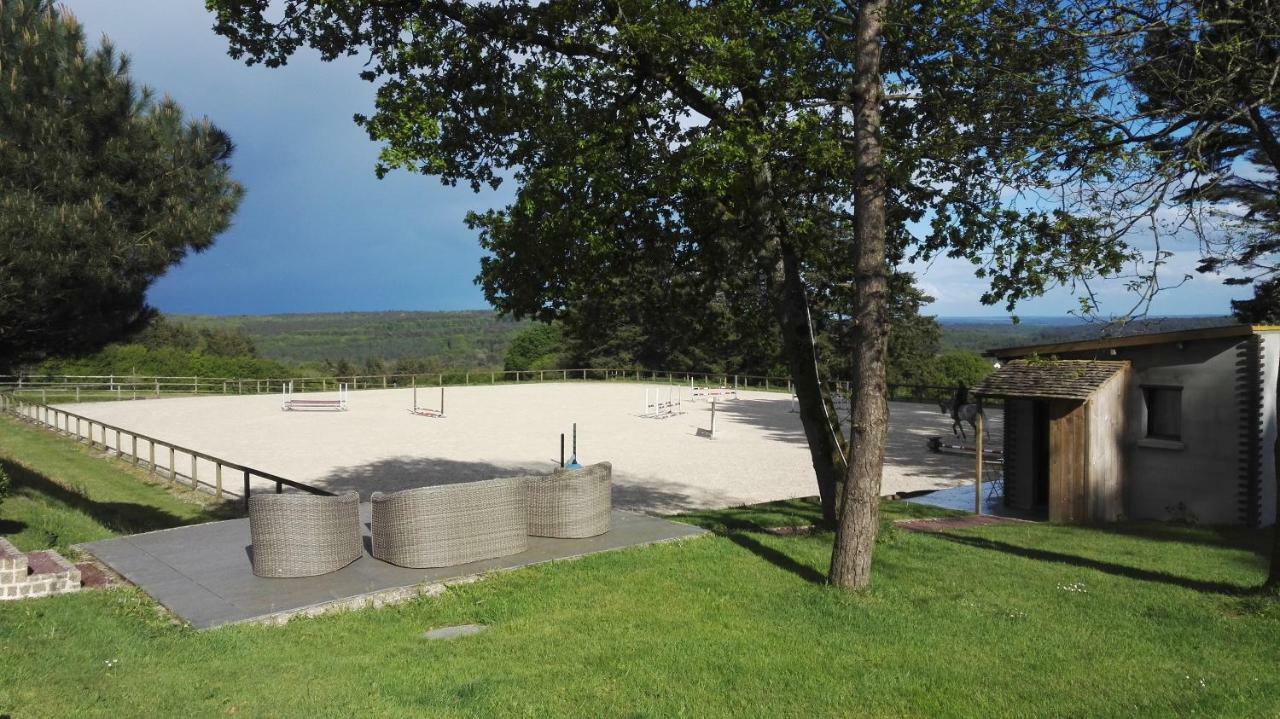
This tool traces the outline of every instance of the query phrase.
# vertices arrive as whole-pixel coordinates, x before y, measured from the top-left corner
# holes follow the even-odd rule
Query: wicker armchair
[[[252,545],[253,574],[263,577],[301,577],[321,575],[338,570],[359,558],[363,553],[363,542],[359,514],[359,494],[352,492],[337,496],[324,496],[305,494],[254,494],[249,499],[249,516]]]
[[[525,477],[515,477],[417,488],[387,494],[377,493],[372,494],[372,553],[375,558],[400,566],[418,568],[450,566],[523,552],[528,546]]]
[[[607,533],[610,528],[611,500],[611,465],[608,461],[573,470],[558,469],[548,476],[530,478],[528,486],[529,535],[534,536],[560,538],[583,538]]]

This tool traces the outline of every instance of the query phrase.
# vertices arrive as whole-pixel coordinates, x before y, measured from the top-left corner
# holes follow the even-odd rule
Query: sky
[[[177,100],[191,117],[206,116],[234,139],[233,175],[247,190],[232,227],[206,252],[191,256],[153,285],[148,300],[164,312],[226,315],[350,311],[479,309],[489,307],[474,280],[483,252],[462,219],[468,211],[504,206],[512,197],[510,186],[476,194],[467,187],[446,187],[433,177],[396,172],[379,181],[373,171],[379,149],[351,119],[356,112],[372,113],[375,85],[359,80],[360,59],[324,63],[313,52],[300,52],[285,68],[248,67],[226,55],[226,42],[211,30],[212,20],[200,0],[64,0],[63,4],[79,18],[92,45],[105,34],[132,59],[133,79]],[[923,289],[936,299],[925,312],[946,316],[1006,316],[1002,309],[979,304],[984,285],[967,262],[946,259],[913,268]],[[1161,294],[1151,309],[1154,314],[1226,314],[1231,298],[1249,294],[1247,289],[1224,287],[1218,278],[1199,275],[1181,287]],[[1018,306],[1019,315],[1064,315],[1078,305],[1069,289],[1061,288]],[[1099,285],[1104,313],[1125,312],[1134,301],[1119,281]],[[1167,276],[1178,277],[1195,266],[1194,247],[1173,248]]]

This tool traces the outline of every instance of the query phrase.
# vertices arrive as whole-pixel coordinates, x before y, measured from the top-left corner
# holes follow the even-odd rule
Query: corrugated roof
[[[1130,366],[1128,361],[1061,360],[1013,360],[989,376],[972,389],[973,394],[987,396],[1044,399],[1071,399],[1086,400],[1103,384],[1118,372]]]

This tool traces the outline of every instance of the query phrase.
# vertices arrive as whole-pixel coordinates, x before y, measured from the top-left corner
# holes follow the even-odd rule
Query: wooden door
[[[1088,519],[1087,471],[1088,463],[1087,413],[1083,402],[1075,400],[1051,400],[1048,404],[1049,426],[1049,517],[1052,523],[1081,523]]]

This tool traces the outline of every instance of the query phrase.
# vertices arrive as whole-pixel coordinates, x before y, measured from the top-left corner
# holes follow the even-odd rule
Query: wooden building
[[[1004,398],[1004,500],[1010,507],[1045,512],[1053,522],[1103,522],[1126,518],[1174,520],[1208,524],[1266,525],[1275,521],[1275,469],[1272,449],[1277,436],[1277,380],[1280,375],[1280,326],[1239,325],[1222,327],[989,350],[1003,366],[973,390],[976,396]]]
[[[1123,515],[1122,485],[1124,474],[1123,437],[1125,417],[1123,395],[1130,363],[1122,361],[1066,360],[1014,360],[1003,366],[974,390],[976,396],[1004,398],[1005,500],[1008,505],[1024,509],[1047,506],[1050,521],[1068,523],[1111,521]]]

